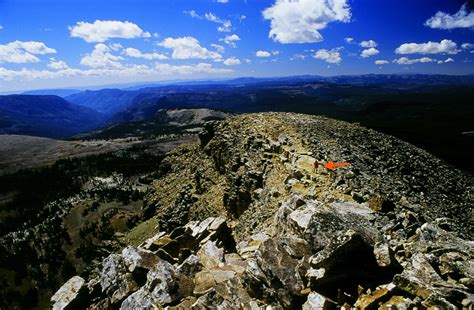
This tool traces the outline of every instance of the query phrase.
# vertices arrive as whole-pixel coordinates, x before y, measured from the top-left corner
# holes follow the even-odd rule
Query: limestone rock
[[[307,301],[303,304],[302,309],[305,310],[317,310],[315,309],[325,310],[334,309],[336,305],[335,303],[329,300],[325,297],[315,292],[311,292],[308,296]]]
[[[173,265],[163,260],[159,260],[148,273],[147,276],[147,280],[145,287],[150,294],[153,301],[154,302],[161,305],[165,305],[175,301],[182,297],[179,295],[179,291],[180,283],[179,274]]]
[[[156,255],[149,251],[138,248],[128,246],[122,250],[122,254],[123,260],[129,272],[133,272],[137,267],[142,268],[149,270],[156,264],[159,259]]]
[[[102,292],[109,296],[111,303],[117,303],[121,301],[130,294],[138,289],[139,287],[135,281],[131,273],[128,273],[123,256],[116,254],[112,254],[104,260],[100,278],[100,283],[102,288]]]
[[[199,259],[199,262],[206,268],[210,269],[218,266],[223,264],[224,256],[224,251],[216,246],[214,242],[210,241],[208,241],[208,242],[204,244],[198,252],[197,255]]]
[[[51,297],[52,307],[54,310],[71,309],[79,308],[84,306],[86,301],[87,295],[85,284],[85,280],[79,276],[75,276],[70,279]]]
[[[146,289],[142,287],[142,288],[138,290],[129,296],[123,301],[121,305],[120,310],[139,309],[155,310],[160,309],[159,305],[154,304],[153,299],[150,294]]]
[[[394,284],[399,288],[408,292],[413,295],[421,297],[422,299],[429,300],[428,304],[434,304],[439,303],[446,307],[455,307],[450,302],[446,301],[453,299],[457,295],[462,294],[463,287],[459,285],[450,283],[442,279],[436,271],[431,265],[425,254],[418,253],[413,256],[410,264],[407,266],[401,274],[394,277]]]
[[[264,241],[256,253],[256,257],[259,267],[267,279],[267,283],[279,282],[281,287],[277,287],[277,297],[282,304],[286,307],[292,306],[294,296],[300,296],[305,288],[304,276],[309,266],[307,261],[308,257],[304,257],[304,254],[309,254],[310,250],[309,245],[302,239],[287,238],[285,239],[269,239]],[[297,256],[292,255],[299,252]],[[298,245],[299,248],[294,247]]]

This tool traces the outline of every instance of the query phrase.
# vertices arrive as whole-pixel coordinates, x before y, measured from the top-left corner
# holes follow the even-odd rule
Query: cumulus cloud
[[[453,15],[439,11],[432,17],[426,21],[424,25],[431,28],[442,29],[469,28],[474,28],[474,11],[468,11],[467,5],[463,5],[458,12]]]
[[[364,58],[367,58],[378,54],[381,52],[377,49],[372,47],[373,48],[370,48],[363,50],[360,56]]]
[[[227,58],[223,63],[228,66],[238,65],[242,63],[241,62],[240,59],[233,57],[229,57],[231,58]]]
[[[325,28],[329,23],[338,21],[341,22],[349,22],[351,17],[351,11],[347,0],[276,0],[273,5],[263,11],[263,17],[271,21],[271,28],[268,36],[275,41],[282,43],[310,43],[324,41],[320,31]]]
[[[402,58],[395,59],[394,62],[395,63],[402,65],[409,65],[417,63],[429,63],[434,62],[437,60],[428,57],[424,57],[415,59],[410,59],[406,57],[400,57]]]
[[[30,63],[39,62],[39,58],[34,55],[42,55],[56,53],[55,49],[47,47],[43,42],[31,41],[19,41],[18,40],[0,46],[0,63]]]
[[[147,38],[151,37],[151,34],[142,30],[138,25],[127,21],[124,22],[120,21],[105,21],[97,20],[93,23],[83,22],[84,21],[79,22],[75,25],[69,27],[71,37],[76,37],[81,38],[87,42],[91,43],[96,42],[104,42],[112,38],[122,38],[129,39],[142,37]]]
[[[460,46],[463,48],[461,49],[468,50],[474,49],[474,44],[470,43],[464,43]]]
[[[316,52],[313,56],[316,60],[317,59],[323,60],[329,63],[338,64],[342,61],[341,54],[340,56],[339,48],[330,50],[325,49],[321,49],[317,51]]]
[[[454,62],[454,59],[450,58],[447,58],[447,59],[443,61],[443,60],[438,61],[437,63],[440,64],[449,63]]]
[[[201,46],[199,42],[196,38],[192,37],[187,37],[173,38],[169,37],[162,41],[159,45],[169,49],[173,49],[172,58],[175,59],[221,59],[222,55],[216,52],[210,51],[206,48]]]
[[[123,56],[124,55],[134,58],[141,58],[149,60],[156,60],[154,59],[160,60],[169,59],[166,55],[158,53],[144,53],[137,49],[133,48],[127,48],[122,51]]]
[[[69,67],[66,62],[62,61],[56,61],[53,57],[52,59],[51,57],[50,62],[47,66],[52,69],[55,70],[62,70],[69,69]]]
[[[256,56],[258,57],[267,58],[265,57],[270,57],[271,55],[271,53],[267,51],[260,50],[256,52]]]
[[[374,48],[379,44],[373,40],[366,40],[368,41],[364,41],[360,42],[360,46],[366,48]]]
[[[445,39],[440,42],[432,42],[430,41],[426,43],[407,43],[403,44],[395,50],[395,53],[400,54],[457,54],[459,51],[456,43],[450,40]]]
[[[346,37],[345,39],[344,37],[345,42],[349,44],[351,44],[353,42],[354,38],[350,37]]]
[[[83,57],[80,62],[81,64],[92,68],[120,68],[123,66],[120,62],[124,57],[117,56],[110,53],[111,48],[106,45],[102,43],[98,43],[100,44],[95,45],[94,50],[89,54]]]
[[[223,38],[220,38],[219,41],[223,42],[229,45],[230,46],[235,48],[236,46],[236,42],[241,40],[239,36],[235,34],[231,34],[233,35],[229,35]]]
[[[382,65],[389,64],[389,61],[385,60],[376,60],[375,63],[377,65]]]

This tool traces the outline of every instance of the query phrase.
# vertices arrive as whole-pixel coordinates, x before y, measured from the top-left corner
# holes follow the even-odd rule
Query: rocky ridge
[[[163,177],[155,181],[148,192],[144,213],[152,217],[134,229],[122,240],[130,245],[105,259],[93,278],[86,279],[76,276],[69,280],[52,298],[53,308],[60,309],[71,307],[138,309],[292,309],[296,308],[309,309],[403,309],[414,308],[471,309],[474,299],[474,243],[472,239],[472,178],[411,145],[362,127],[321,117],[284,113],[267,113],[238,116],[223,122],[208,122],[200,136],[200,143],[175,149],[164,160]],[[315,170],[312,165],[316,159],[320,164],[330,160],[351,162],[351,166],[328,171],[321,166]]]

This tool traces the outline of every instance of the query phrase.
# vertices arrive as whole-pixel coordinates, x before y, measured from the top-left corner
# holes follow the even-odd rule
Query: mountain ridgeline
[[[169,307],[174,309],[279,309],[468,309],[472,302],[472,261],[474,257],[472,246],[472,178],[420,149],[400,140],[357,125],[322,117],[290,113],[261,113],[243,115],[205,124],[198,143],[181,146],[168,153],[161,162],[159,176],[148,188],[144,200],[142,217],[120,236],[123,247],[96,263],[96,270],[70,277],[51,297],[53,307],[152,309]],[[351,163],[347,166],[333,170],[322,167],[330,161]]]
[[[53,137],[68,137],[92,129],[101,131],[106,139],[105,133],[110,132],[110,138],[116,137],[116,131],[109,131],[110,127],[119,128],[121,134],[128,129],[128,136],[137,135],[150,121],[152,127],[167,133],[175,129],[161,122],[158,111],[173,109],[196,109],[203,108],[233,113],[274,112],[292,112],[321,115],[357,123],[397,137],[423,148],[464,170],[474,171],[474,165],[470,159],[474,151],[474,138],[464,133],[473,131],[474,107],[470,101],[474,96],[474,76],[414,75],[362,75],[329,77],[313,76],[301,76],[281,78],[241,78],[233,80],[186,82],[164,85],[147,85],[121,89],[107,89],[77,92],[64,97],[67,102],[49,106],[45,104],[45,97],[23,97],[32,104],[15,106],[16,113],[4,111],[6,104],[1,104],[12,100],[4,96],[0,96],[0,123],[3,133],[17,133]],[[33,118],[28,110],[30,105],[38,106],[40,115],[50,115],[54,121],[44,121],[43,117]],[[71,114],[71,109],[82,110]],[[56,103],[60,100],[50,98]]]
[[[474,76],[371,75],[334,77],[304,76],[268,79],[244,78],[232,80],[193,82],[91,91],[36,91],[36,94],[0,96],[0,269],[0,309],[149,309],[167,307],[174,309],[240,308],[247,309],[315,309],[350,308],[365,309],[416,308],[467,309],[473,304],[472,236],[473,162]]]

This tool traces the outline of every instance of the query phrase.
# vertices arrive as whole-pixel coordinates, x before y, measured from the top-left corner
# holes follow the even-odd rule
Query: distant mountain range
[[[0,134],[17,134],[41,136],[53,138],[63,138],[95,128],[102,124],[105,119],[103,115],[93,110],[72,104],[58,96],[20,95],[9,95],[7,96],[0,96]]]
[[[83,90],[77,89],[46,89],[42,90],[36,90],[28,91],[21,93],[24,95],[53,95],[61,97],[65,97],[73,94],[81,92]]]
[[[325,77],[317,76],[304,76],[273,78],[258,78],[246,77],[228,80],[176,82],[172,84],[149,84],[123,89],[107,89],[75,92],[62,98],[55,96],[20,95],[12,96],[0,96],[0,133],[26,134],[56,138],[68,137],[91,130],[102,132],[104,136],[113,130],[113,137],[119,133],[129,136],[139,132],[149,132],[157,128],[162,129],[157,116],[158,111],[174,109],[192,109],[203,108],[235,113],[264,112],[268,111],[316,114],[354,122],[391,134],[426,149],[454,164],[470,160],[474,151],[474,142],[471,136],[461,134],[473,130],[472,123],[474,116],[474,75],[458,76],[408,74],[404,75],[364,75]],[[65,90],[64,95],[75,90]],[[146,122],[152,122],[154,126],[148,126]],[[62,90],[51,90],[58,94]]]
[[[139,93],[138,91],[126,91],[118,89],[101,89],[103,90],[91,91],[87,90],[87,91],[76,93],[65,97],[65,99],[74,104],[92,109],[109,117],[113,116],[113,115],[126,109]]]

